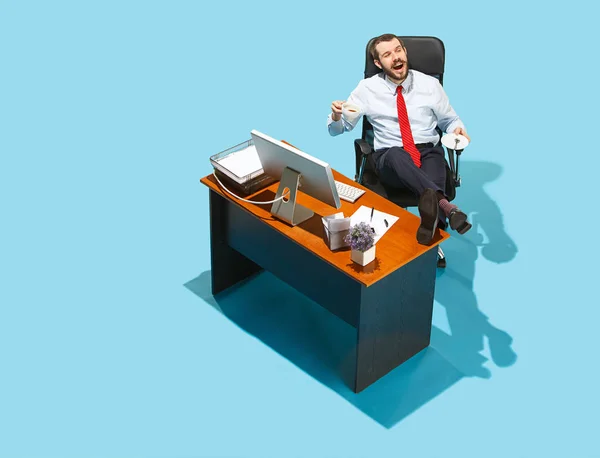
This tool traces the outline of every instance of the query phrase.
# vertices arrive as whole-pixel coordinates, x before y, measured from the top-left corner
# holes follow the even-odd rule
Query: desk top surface
[[[270,212],[271,205],[258,205],[241,201],[231,196],[223,190],[212,174],[201,179],[202,183],[254,215],[268,225],[275,229],[362,284],[368,287],[429,250],[434,249],[440,243],[451,236],[444,231],[437,229],[431,245],[425,246],[417,243],[416,234],[420,221],[418,217],[339,173],[333,169],[334,179],[367,190],[354,204],[342,200],[340,209],[336,209],[299,191],[296,202],[313,210],[315,214],[312,218],[296,226],[292,226],[275,218]],[[351,261],[349,248],[332,252],[324,242],[322,217],[341,212],[348,218],[363,205],[373,207],[377,210],[400,217],[397,221],[376,244],[376,259],[366,266],[361,266]],[[249,200],[266,201],[273,200],[279,184],[277,182],[245,198]]]

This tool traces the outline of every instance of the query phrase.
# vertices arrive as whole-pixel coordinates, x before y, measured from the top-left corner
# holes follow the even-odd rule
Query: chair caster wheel
[[[438,258],[437,265],[438,268],[446,268],[446,259],[444,258]]]

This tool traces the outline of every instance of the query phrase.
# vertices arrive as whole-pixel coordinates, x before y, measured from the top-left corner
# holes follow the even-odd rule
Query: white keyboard
[[[336,188],[340,199],[353,203],[366,192],[363,190],[338,181],[335,181]]]

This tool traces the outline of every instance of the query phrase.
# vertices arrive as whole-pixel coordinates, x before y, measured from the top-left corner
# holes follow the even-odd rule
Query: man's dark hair
[[[376,50],[376,47],[379,43],[384,42],[392,41],[394,39],[398,39],[402,47],[405,48],[404,44],[401,38],[393,34],[384,34],[374,38],[369,48],[369,52],[374,60],[379,60],[379,56]]]

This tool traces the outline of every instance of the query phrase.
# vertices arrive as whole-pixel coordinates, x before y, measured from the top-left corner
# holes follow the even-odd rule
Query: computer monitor
[[[313,211],[296,203],[296,196],[298,188],[303,192],[337,209],[341,207],[340,200],[331,169],[329,164],[280,141],[272,138],[256,130],[252,130],[251,135],[264,171],[268,175],[281,181],[275,199],[282,197],[289,189],[289,196],[274,203],[271,209],[273,215],[293,225],[297,225],[313,216]]]

